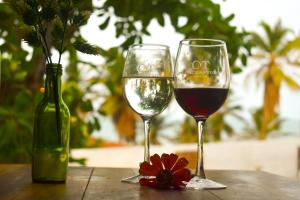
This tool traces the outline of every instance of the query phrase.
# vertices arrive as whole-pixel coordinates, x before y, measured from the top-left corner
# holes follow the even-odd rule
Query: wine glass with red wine
[[[182,109],[196,120],[198,127],[198,140],[197,163],[195,176],[187,183],[186,188],[189,189],[217,189],[226,188],[226,186],[220,183],[207,179],[204,171],[203,154],[203,143],[204,137],[203,128],[208,117],[218,110],[223,105],[228,93],[230,82],[230,71],[225,41],[206,39],[187,39],[181,41],[178,51],[176,60],[174,78],[174,87],[176,100]]]
[[[172,87],[173,76],[172,78],[173,70],[169,48],[168,46],[155,44],[137,44],[131,46],[128,51],[122,76],[123,94],[128,104],[136,113],[140,115],[144,123],[144,161],[150,162],[149,155],[149,135],[151,119],[162,112],[168,105],[171,99],[173,92],[173,85]],[[138,183],[140,176],[136,174],[135,176],[122,179],[123,182],[134,183]]]

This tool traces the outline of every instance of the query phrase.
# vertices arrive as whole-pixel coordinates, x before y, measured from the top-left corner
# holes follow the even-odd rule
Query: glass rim
[[[198,47],[215,47],[226,46],[226,45],[225,41],[216,39],[204,38],[187,38],[189,39],[184,39],[180,41],[180,45],[184,45]],[[189,44],[191,43],[188,43],[192,41],[199,42],[199,44],[195,43],[197,44]]]
[[[129,50],[164,50],[168,49],[169,51],[170,47],[169,46],[161,44],[147,43],[142,43],[140,44],[134,44],[129,47]]]

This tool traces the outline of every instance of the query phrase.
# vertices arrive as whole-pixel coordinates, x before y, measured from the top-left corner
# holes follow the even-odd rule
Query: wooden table
[[[263,172],[243,171],[232,171],[208,170],[207,175],[212,179],[220,182],[228,186],[228,189],[218,190],[203,190],[163,191],[142,187],[133,184],[121,183],[120,179],[134,174],[134,169],[98,168],[70,167],[66,184],[33,184],[31,181],[31,170],[29,165],[0,165],[0,199],[24,199],[33,200],[37,199],[46,200],[68,199],[72,200],[81,199],[85,199],[94,200],[99,199],[103,200],[124,199],[132,200],[137,199],[144,199],[157,200],[161,199],[172,200],[180,199],[215,200],[283,200],[297,199],[300,200],[300,182],[295,180]]]

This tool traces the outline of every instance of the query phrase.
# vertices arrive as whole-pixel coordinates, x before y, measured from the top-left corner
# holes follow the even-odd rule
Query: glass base
[[[130,183],[134,184],[139,183],[139,179],[142,177],[140,175],[136,175],[134,176],[122,179],[121,182]]]
[[[215,182],[211,180],[202,178],[197,176],[195,176],[187,183],[186,188],[187,189],[203,190],[208,189],[224,189],[228,186],[226,186],[220,183]]]

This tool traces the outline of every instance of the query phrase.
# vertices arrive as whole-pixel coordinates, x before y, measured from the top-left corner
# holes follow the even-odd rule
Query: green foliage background
[[[241,71],[241,67],[234,64],[239,57],[244,65],[247,61],[246,56],[250,51],[251,45],[245,40],[247,33],[239,31],[229,23],[235,16],[221,16],[220,6],[209,0],[189,0],[185,1],[175,0],[128,0],[124,1],[106,0],[101,7],[94,6],[91,0],[86,0],[77,8],[90,14],[79,25],[83,26],[88,22],[88,18],[91,13],[97,14],[99,19],[99,29],[107,32],[107,27],[111,26],[115,27],[116,38],[125,38],[119,46],[99,51],[106,62],[103,66],[96,66],[81,60],[76,51],[71,49],[65,49],[68,55],[68,64],[65,68],[63,91],[63,97],[71,113],[71,148],[85,147],[93,145],[101,145],[102,140],[91,144],[90,137],[92,132],[101,128],[98,115],[113,116],[116,126],[122,126],[122,113],[128,113],[128,108],[122,97],[121,84],[121,76],[124,60],[124,52],[132,43],[141,43],[144,36],[152,34],[149,25],[152,20],[156,20],[161,26],[165,26],[168,17],[174,29],[186,37],[192,37],[213,38],[225,40],[228,44],[228,49],[233,73]],[[43,79],[45,59],[40,48],[33,47],[32,57],[23,47],[21,37],[16,32],[20,26],[20,21],[14,10],[5,3],[0,3],[0,18],[5,20],[0,20],[0,44],[2,67],[0,98],[0,162],[29,162],[31,158],[32,132],[33,116],[35,106],[41,97],[39,89],[43,84]],[[92,88],[98,84],[105,86],[109,92],[103,105],[100,109],[94,107],[92,103],[93,99],[88,96],[98,96]],[[83,70],[93,71],[95,75],[88,80],[80,75]],[[79,29],[69,31],[68,39],[71,40],[78,33]],[[188,22],[183,25],[179,24],[179,17],[185,18]],[[127,141],[133,140],[134,136],[125,136]],[[133,123],[136,118],[132,117]]]

